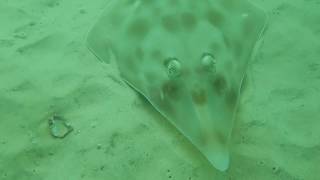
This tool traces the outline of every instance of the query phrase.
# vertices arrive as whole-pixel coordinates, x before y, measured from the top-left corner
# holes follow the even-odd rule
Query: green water
[[[213,179],[222,180],[319,180],[320,160],[320,60],[320,5],[318,1],[301,1],[253,0],[249,1],[266,14],[268,24],[261,38],[253,29],[264,20],[243,12],[243,1],[220,0],[202,1],[168,1],[152,1],[160,4],[161,11],[152,10],[148,0],[139,6],[139,1],[131,1],[119,7],[110,9],[115,20],[111,30],[103,28],[110,25],[105,20],[109,20],[108,0],[24,0],[0,0],[0,179],[9,180],[151,180],[209,180]],[[223,90],[233,85],[242,91],[233,103],[222,104],[221,83],[213,83],[219,90],[212,94],[206,80],[215,79],[222,74],[227,85]],[[130,52],[138,55],[152,53],[155,48],[159,50],[154,55],[165,61],[131,61]],[[141,39],[143,32],[147,32],[145,23],[135,24],[137,16],[153,20],[147,27],[154,29]],[[259,46],[252,59],[240,55],[253,53],[249,42],[259,40]],[[162,24],[165,30],[159,31],[161,22],[154,20],[167,13],[174,15]],[[180,31],[176,23],[169,23],[182,13],[182,25],[188,29]],[[173,94],[172,83],[161,91],[162,84],[168,84],[164,77],[181,89]],[[230,61],[228,66],[221,66],[219,62],[225,62],[226,57],[236,57],[237,61]],[[251,25],[244,25],[240,17],[253,18]],[[186,76],[185,66],[190,71],[201,72],[196,76]],[[115,50],[112,56],[104,44],[110,42]],[[212,41],[217,42],[212,48],[214,52],[203,50]],[[235,116],[217,124],[215,118]],[[171,101],[178,97],[184,99],[191,97],[191,101]],[[205,119],[204,128],[199,128],[197,122]],[[209,8],[209,20],[202,17]],[[203,68],[195,61],[196,57],[204,64]],[[136,78],[143,76],[149,80],[144,82]],[[238,67],[239,71],[231,71],[229,67]],[[88,45],[88,32],[92,39]],[[217,157],[217,160],[210,161],[210,157]],[[223,33],[228,36],[222,42]],[[202,87],[195,92],[193,87]],[[211,2],[205,6],[200,2]],[[243,34],[243,26],[248,28]],[[227,162],[224,152],[228,152]],[[203,149],[202,141],[207,143]],[[134,50],[139,46],[142,51]],[[193,21],[195,16],[200,21]]]

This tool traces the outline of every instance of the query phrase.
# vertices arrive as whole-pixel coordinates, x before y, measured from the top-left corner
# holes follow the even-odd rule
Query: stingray
[[[229,153],[230,141],[234,118],[238,104],[242,82],[249,62],[255,53],[266,25],[266,15],[262,10],[245,0],[111,0],[98,20],[88,34],[87,44],[90,50],[102,61],[108,63],[115,61],[123,78],[131,87],[140,93],[199,150],[214,167],[222,171],[227,170],[230,163]]]

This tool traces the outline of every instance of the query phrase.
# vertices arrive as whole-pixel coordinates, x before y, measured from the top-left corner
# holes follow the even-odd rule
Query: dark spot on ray
[[[212,83],[214,91],[219,95],[222,95],[226,90],[227,86],[227,82],[225,78],[225,77],[220,74],[217,74]]]
[[[168,16],[164,16],[162,19],[162,24],[165,29],[170,32],[175,32],[179,31],[179,22],[176,16],[172,15],[166,15]]]
[[[222,133],[218,131],[218,132],[213,133],[215,134],[210,133],[212,134],[204,134],[204,136],[205,138],[199,140],[203,141],[201,142],[203,145],[207,145],[212,143],[214,140],[214,143],[217,143],[221,145],[226,144],[227,140],[227,137]]]
[[[182,13],[181,16],[181,21],[183,26],[187,29],[191,29],[195,28],[195,27],[197,24],[197,20],[195,16],[192,13],[188,12],[184,12],[186,13]]]
[[[130,24],[128,28],[128,32],[129,36],[133,36],[135,37],[142,38],[149,32],[150,28],[150,26],[147,20],[145,19],[138,19],[135,21],[131,24]]]
[[[222,133],[221,132],[217,132],[216,134],[215,132],[215,138],[219,144],[225,144],[227,141],[227,137]]]
[[[179,88],[177,83],[175,82],[177,81],[168,81],[164,83],[162,87],[162,90],[166,98],[167,97],[171,99],[177,100],[179,96]]]
[[[194,102],[199,105],[204,105],[207,101],[207,94],[205,90],[201,89],[197,90],[196,90],[192,92],[192,96],[193,102]]]
[[[219,26],[218,27],[222,25],[224,20],[224,18],[221,12],[220,12],[216,10],[212,9],[208,11],[207,14],[207,18],[210,23],[215,26]]]

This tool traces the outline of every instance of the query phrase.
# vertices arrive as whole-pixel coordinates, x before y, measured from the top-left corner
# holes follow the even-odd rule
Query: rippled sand
[[[269,26],[266,32],[264,42],[257,58],[251,62],[232,139],[231,169],[224,173],[215,170],[200,153],[136,92],[123,82],[114,63],[109,65],[100,63],[84,45],[87,32],[99,16],[108,1],[102,0],[23,0],[1,0],[0,6],[0,179],[9,180],[58,180],[100,179],[115,180],[134,179],[138,180],[151,179],[198,180],[219,179],[250,180],[291,179],[317,180],[320,168],[320,49],[320,2],[315,0],[268,1],[254,0],[253,2],[265,9],[269,15]],[[73,131],[62,138],[52,136],[48,120],[57,115],[73,127]]]

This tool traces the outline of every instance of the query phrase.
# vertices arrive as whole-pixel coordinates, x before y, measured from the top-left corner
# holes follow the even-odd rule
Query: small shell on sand
[[[55,138],[61,138],[59,139],[65,138],[68,134],[72,132],[73,130],[72,126],[66,122],[66,120],[62,117],[55,114],[54,115],[50,117],[48,123],[49,121],[49,127],[51,135]]]

